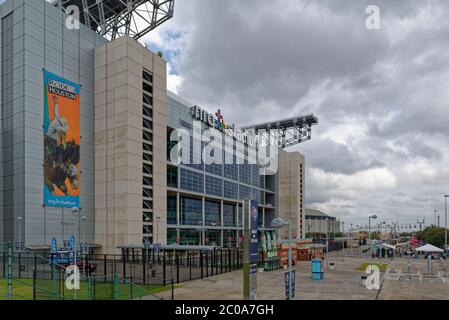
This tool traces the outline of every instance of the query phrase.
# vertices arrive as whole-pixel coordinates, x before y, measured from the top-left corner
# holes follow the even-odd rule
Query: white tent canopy
[[[396,246],[384,243],[382,244],[382,248],[389,249],[394,249],[392,250],[396,249]]]
[[[428,245],[425,245],[416,249],[417,252],[434,253],[444,253],[444,250],[441,249],[430,244],[426,244]]]

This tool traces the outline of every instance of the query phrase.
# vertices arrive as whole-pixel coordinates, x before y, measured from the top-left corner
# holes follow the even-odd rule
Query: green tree
[[[376,231],[372,232],[371,232],[369,236],[372,240],[380,240],[381,236],[380,238],[380,232]]]
[[[444,246],[445,234],[445,229],[443,228],[431,227],[427,227],[427,228],[421,231],[417,232],[416,236],[418,240],[421,240],[425,242],[441,248]]]

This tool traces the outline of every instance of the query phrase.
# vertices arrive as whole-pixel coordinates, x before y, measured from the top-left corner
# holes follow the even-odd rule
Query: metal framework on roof
[[[243,128],[244,131],[250,130],[255,132],[255,134],[260,134],[264,139],[267,144],[271,144],[273,141],[278,141],[279,146],[284,149],[307,141],[311,140],[312,136],[312,127],[318,124],[318,118],[312,114],[310,115],[302,116],[279,121],[268,122]]]
[[[78,6],[80,13],[80,22],[92,29],[111,41],[126,35],[132,37],[137,40],[167,21],[173,17],[174,13],[174,4],[175,0],[53,0],[53,5],[69,13],[71,6]]]

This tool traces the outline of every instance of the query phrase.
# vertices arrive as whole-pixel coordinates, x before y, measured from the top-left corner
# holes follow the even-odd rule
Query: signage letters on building
[[[257,149],[259,148],[260,141],[260,137],[253,133],[249,133],[242,130],[235,129],[234,126],[231,126],[225,123],[223,116],[220,110],[214,115],[211,113],[197,106],[192,107],[190,112],[193,117],[209,126],[209,127],[214,128],[232,137],[250,147]]]

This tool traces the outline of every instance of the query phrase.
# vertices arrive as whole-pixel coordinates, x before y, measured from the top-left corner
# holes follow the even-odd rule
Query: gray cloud
[[[274,1],[190,0],[176,3],[176,17],[156,32],[163,33],[169,31],[182,31],[182,37],[175,42],[182,47],[181,55],[173,63],[182,79],[178,92],[191,101],[212,109],[219,106],[223,109],[228,120],[242,125],[312,112],[320,118],[320,125],[314,129],[313,140],[292,149],[305,153],[308,168],[307,189],[307,201],[309,206],[323,209],[357,223],[364,222],[369,212],[376,211],[386,220],[414,220],[425,215],[430,219],[434,209],[442,210],[443,203],[442,195],[449,192],[447,164],[449,160],[449,115],[448,111],[449,53],[449,2],[442,0],[282,0]],[[372,4],[379,5],[381,12],[381,30],[369,31],[365,28],[365,7]],[[354,188],[366,178],[378,183],[374,189]],[[381,179],[387,179],[385,184],[393,187],[385,188]],[[155,34],[148,41],[157,41]]]
[[[327,172],[349,174],[354,174],[354,173],[372,168],[381,167],[386,165],[379,160],[360,157],[346,145],[337,143],[329,139],[322,140],[318,138],[313,141],[313,148],[316,150],[325,150],[325,152],[312,152],[307,159],[308,165],[321,169]]]

